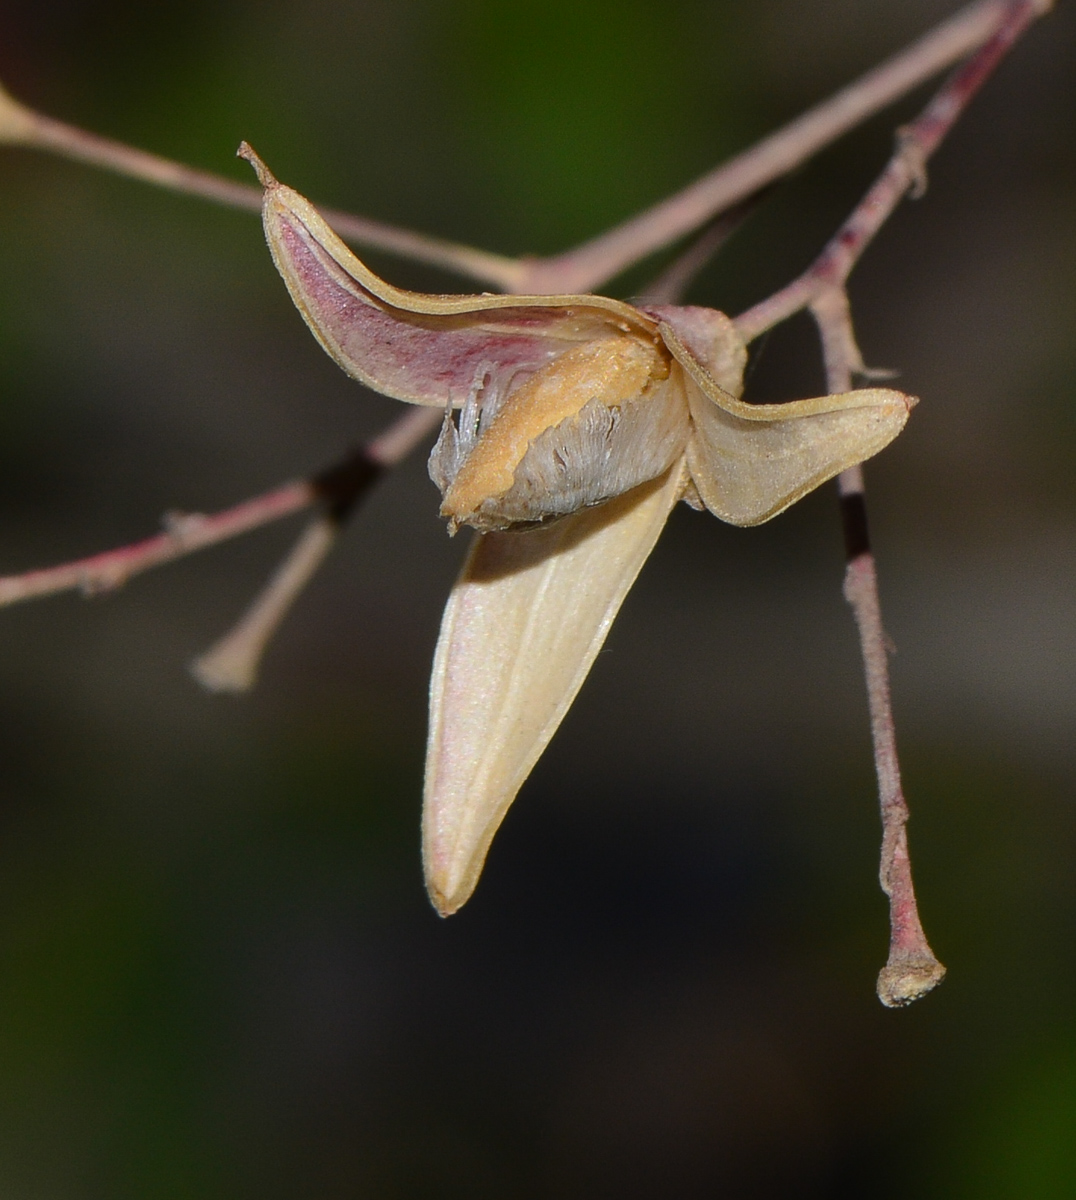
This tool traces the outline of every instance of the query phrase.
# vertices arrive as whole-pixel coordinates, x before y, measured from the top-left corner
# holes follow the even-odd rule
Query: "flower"
[[[889,389],[868,389],[775,405],[751,405],[739,399],[747,350],[725,314],[701,307],[639,306],[593,295],[425,295],[397,289],[376,276],[345,246],[307,200],[279,183],[245,143],[239,152],[252,162],[265,189],[263,220],[271,253],[297,307],[321,345],[349,375],[391,398],[445,408],[445,419],[429,465],[451,533],[464,524],[478,531],[446,607],[433,665],[423,820],[423,852],[429,896],[442,916],[454,912],[471,896],[496,829],[577,694],[629,589],[679,499],[743,527],[768,520],[835,474],[877,453],[902,430],[915,399]]]

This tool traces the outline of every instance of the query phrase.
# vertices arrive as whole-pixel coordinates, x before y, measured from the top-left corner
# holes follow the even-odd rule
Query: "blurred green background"
[[[145,577],[108,600],[57,599],[0,613],[0,1194],[21,1200],[279,1198],[897,1197],[1056,1198],[1076,1196],[1076,759],[1076,337],[1076,13],[1066,4],[1020,44],[935,161],[928,197],[896,215],[853,279],[861,340],[871,364],[901,369],[901,386],[923,398],[906,434],[868,470],[908,791],[913,852],[926,928],[951,977],[937,994],[903,1013],[882,1010],[871,991],[887,945],[869,735],[831,488],[759,530],[736,531],[682,507],[640,579],[580,699],[504,825],[474,900],[448,923],[436,919],[421,890],[418,835],[426,677],[442,605],[464,546],[446,538],[421,454],[381,484],[271,650],[258,691],[241,701],[202,695],[184,667],[234,620],[296,532],[275,528]],[[244,180],[233,149],[247,137],[283,179],[317,200],[510,253],[556,251],[657,199],[864,70],[953,9],[939,0],[866,5],[845,0],[546,0],[213,0],[5,0],[0,7],[0,78],[26,103],[99,132]],[[397,411],[344,378],[310,338],[284,293],[254,219],[23,151],[0,149],[0,570],[16,572],[152,533],[166,509],[209,510],[325,464]],[[850,136],[784,185],[697,282],[689,299],[735,313],[800,271],[879,168],[924,91]],[[768,339],[750,382],[760,400],[818,393],[822,376],[810,323],[797,320]],[[458,289],[451,277],[371,254],[372,265],[406,287]],[[616,285],[617,295],[642,286],[657,260]]]

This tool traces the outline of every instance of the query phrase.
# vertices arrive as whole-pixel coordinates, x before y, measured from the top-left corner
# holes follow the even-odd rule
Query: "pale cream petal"
[[[768,520],[841,471],[878,453],[903,429],[915,399],[889,389],[864,389],[848,393],[764,407],[774,411],[767,420],[747,419],[714,402],[689,380],[686,389],[695,429],[688,443],[687,457],[693,483],[708,510],[721,519],[740,526],[754,525]]]
[[[424,862],[430,898],[443,916],[456,911],[473,892],[492,838],[511,802],[560,723],[583,682],[630,587],[650,553],[683,486],[683,464],[678,462],[664,477],[595,508],[587,508],[548,527],[522,533],[494,533],[478,536],[446,608],[434,663],[423,823]]]
[[[740,526],[756,525],[776,516],[826,480],[881,451],[902,430],[916,399],[890,389],[865,389],[778,404],[752,405],[738,399],[738,384],[745,360],[742,344],[724,315],[700,309],[685,320],[686,311],[651,309],[651,314],[662,319],[659,333],[683,371],[694,428],[688,444],[687,459],[693,485],[708,510],[721,519]]]

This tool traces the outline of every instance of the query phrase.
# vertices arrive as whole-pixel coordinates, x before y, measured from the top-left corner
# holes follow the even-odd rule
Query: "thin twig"
[[[71,590],[79,590],[90,596],[117,589],[134,575],[250,531],[310,507],[319,497],[309,481],[293,482],[215,514],[169,514],[164,532],[138,542],[89,557],[52,567],[0,578],[0,607]]]
[[[321,212],[345,239],[455,271],[506,291],[535,293],[586,292],[597,288],[650,253],[685,235],[800,166],[827,145],[875,113],[979,47],[1009,18],[1011,0],[978,0],[881,65],[766,138],[649,209],[586,243],[550,258],[514,259],[331,209]],[[240,208],[259,210],[262,196],[257,188],[186,166],[79,129],[29,109],[0,88],[0,141],[29,145],[165,187]],[[1034,16],[1047,11],[1053,0],[1034,0]]]
[[[931,949],[920,921],[912,877],[906,828],[909,812],[902,785],[892,704],[886,636],[883,623],[875,559],[871,547],[862,467],[857,465],[838,476],[838,490],[846,558],[843,592],[855,619],[865,677],[882,828],[879,877],[883,892],[889,897],[890,945],[887,960],[877,979],[877,994],[886,1007],[902,1007],[926,995],[943,980],[946,971]],[[845,291],[837,289],[823,292],[813,309],[822,340],[828,389],[835,394],[851,389],[854,373],[863,370],[859,352],[854,340]]]
[[[332,550],[343,527],[356,506],[383,471],[397,464],[444,418],[440,409],[416,408],[409,411],[366,446],[311,481],[326,511],[310,523],[235,626],[190,665],[194,675],[208,690],[233,693],[248,691],[255,684],[262,659],[270,642],[294,604]]]
[[[1048,9],[1041,0],[1016,0],[1005,5],[1007,17],[977,53],[953,73],[914,122],[899,132],[897,149],[876,181],[810,267],[796,280],[737,317],[734,324],[747,342],[799,311],[812,305],[822,293],[840,291],[865,249],[907,193],[920,194],[925,190],[925,165],[988,77],[1024,30]],[[852,362],[853,372],[862,373],[862,362]]]
[[[83,130],[25,107],[0,88],[0,140],[48,151],[180,193],[192,195],[230,207],[261,212],[263,189],[180,163]],[[503,290],[513,290],[522,280],[525,266],[521,261],[444,239],[400,228],[333,208],[318,209],[343,239],[453,271]]]
[[[846,556],[843,593],[853,612],[859,639],[866,685],[882,827],[879,876],[881,888],[889,899],[890,944],[887,960],[878,977],[875,990],[886,1007],[902,1007],[930,993],[944,978],[947,970],[934,955],[921,924],[913,882],[906,827],[910,814],[902,786],[891,694],[888,658],[888,643],[883,624],[875,558],[871,548],[862,466],[854,466],[838,476],[838,490]],[[815,313],[822,336],[826,362],[827,386],[832,392],[849,391],[859,351],[842,334],[851,328],[846,305],[831,305],[838,334],[827,337],[826,305]]]
[[[910,46],[787,125],[662,202],[588,242],[555,257],[533,261],[523,289],[532,292],[583,292],[592,290],[652,252],[698,227],[720,212],[802,165],[815,153],[869,117],[981,46],[1010,21],[1014,5],[1008,0],[979,0],[938,26]],[[1047,12],[1053,0],[1037,0],[1018,6],[1030,10],[1028,20]]]
[[[1007,19],[979,51],[949,78],[913,124],[900,132],[898,148],[876,182],[808,270],[785,288],[737,318],[734,322],[746,341],[808,306],[819,328],[829,391],[844,392],[851,388],[854,376],[867,373],[857,344],[845,286],[850,273],[875,235],[908,192],[921,192],[925,186],[925,165],[970,101],[1019,36],[1044,10],[1035,0],[1017,0],[1008,6]],[[912,879],[906,829],[909,814],[901,782],[891,698],[888,663],[875,560],[870,545],[862,468],[856,467],[843,473],[838,481],[847,560],[844,590],[857,624],[866,679],[883,830],[880,882],[890,901],[890,957],[878,978],[878,996],[887,1007],[902,1006],[928,993],[944,978],[945,969],[931,951],[919,918]]]
[[[866,681],[883,832],[879,877],[890,906],[890,944],[887,962],[877,978],[877,993],[887,1007],[905,1006],[931,991],[945,977],[945,969],[931,950],[921,923],[913,883],[907,835],[908,808],[902,785],[892,705],[886,638],[882,618],[875,558],[870,547],[863,472],[859,466],[841,474],[838,485],[847,556],[844,593],[856,620]],[[972,98],[1023,31],[1040,14],[1036,3],[1013,3],[1009,19],[981,49],[945,83],[913,125],[901,131],[899,148],[878,180],[805,277],[814,289],[806,300],[820,330],[829,389],[836,392],[849,389],[854,374],[863,374],[863,362],[854,334],[845,283],[859,257],[908,190],[920,193],[925,186],[925,165]],[[790,299],[799,299],[801,280],[786,290]],[[771,304],[770,314],[781,309]]]
[[[863,547],[847,561],[843,592],[854,613],[865,671],[883,834],[880,861],[880,884],[890,903],[890,944],[888,958],[877,979],[877,994],[886,1007],[901,1007],[927,994],[944,978],[946,971],[931,950],[920,920],[912,877],[906,828],[909,812],[902,787],[891,698],[886,638],[882,620],[875,559],[869,547],[862,473],[857,467],[839,477],[839,491],[847,545]]]
[[[289,483],[215,514],[168,514],[163,533],[123,547],[60,565],[0,578],[0,607],[76,589],[90,596],[114,590],[133,576],[299,512],[321,502],[338,520],[385,467],[397,464],[443,417],[439,409],[410,409],[371,442],[348,455],[340,463],[312,479]]]
[[[202,685],[211,691],[236,693],[249,690],[255,682],[262,657],[271,638],[296,600],[331,551],[340,530],[340,522],[330,515],[324,515],[313,520],[237,625],[191,664],[191,671]]]

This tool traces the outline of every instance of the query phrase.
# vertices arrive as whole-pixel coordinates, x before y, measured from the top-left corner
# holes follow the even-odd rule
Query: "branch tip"
[[[0,82],[0,142],[22,142],[31,140],[34,127],[34,113],[16,100]]]
[[[877,982],[877,994],[882,1004],[888,1008],[905,1007],[928,994],[944,980],[947,970],[933,955],[927,946],[925,952],[911,953],[892,953],[886,965],[879,974]]]
[[[314,519],[306,528],[290,552],[233,629],[190,665],[191,674],[209,691],[239,693],[247,691],[255,684],[263,655],[271,639],[296,600],[327,556],[337,537],[339,524],[332,516],[323,515]]]

